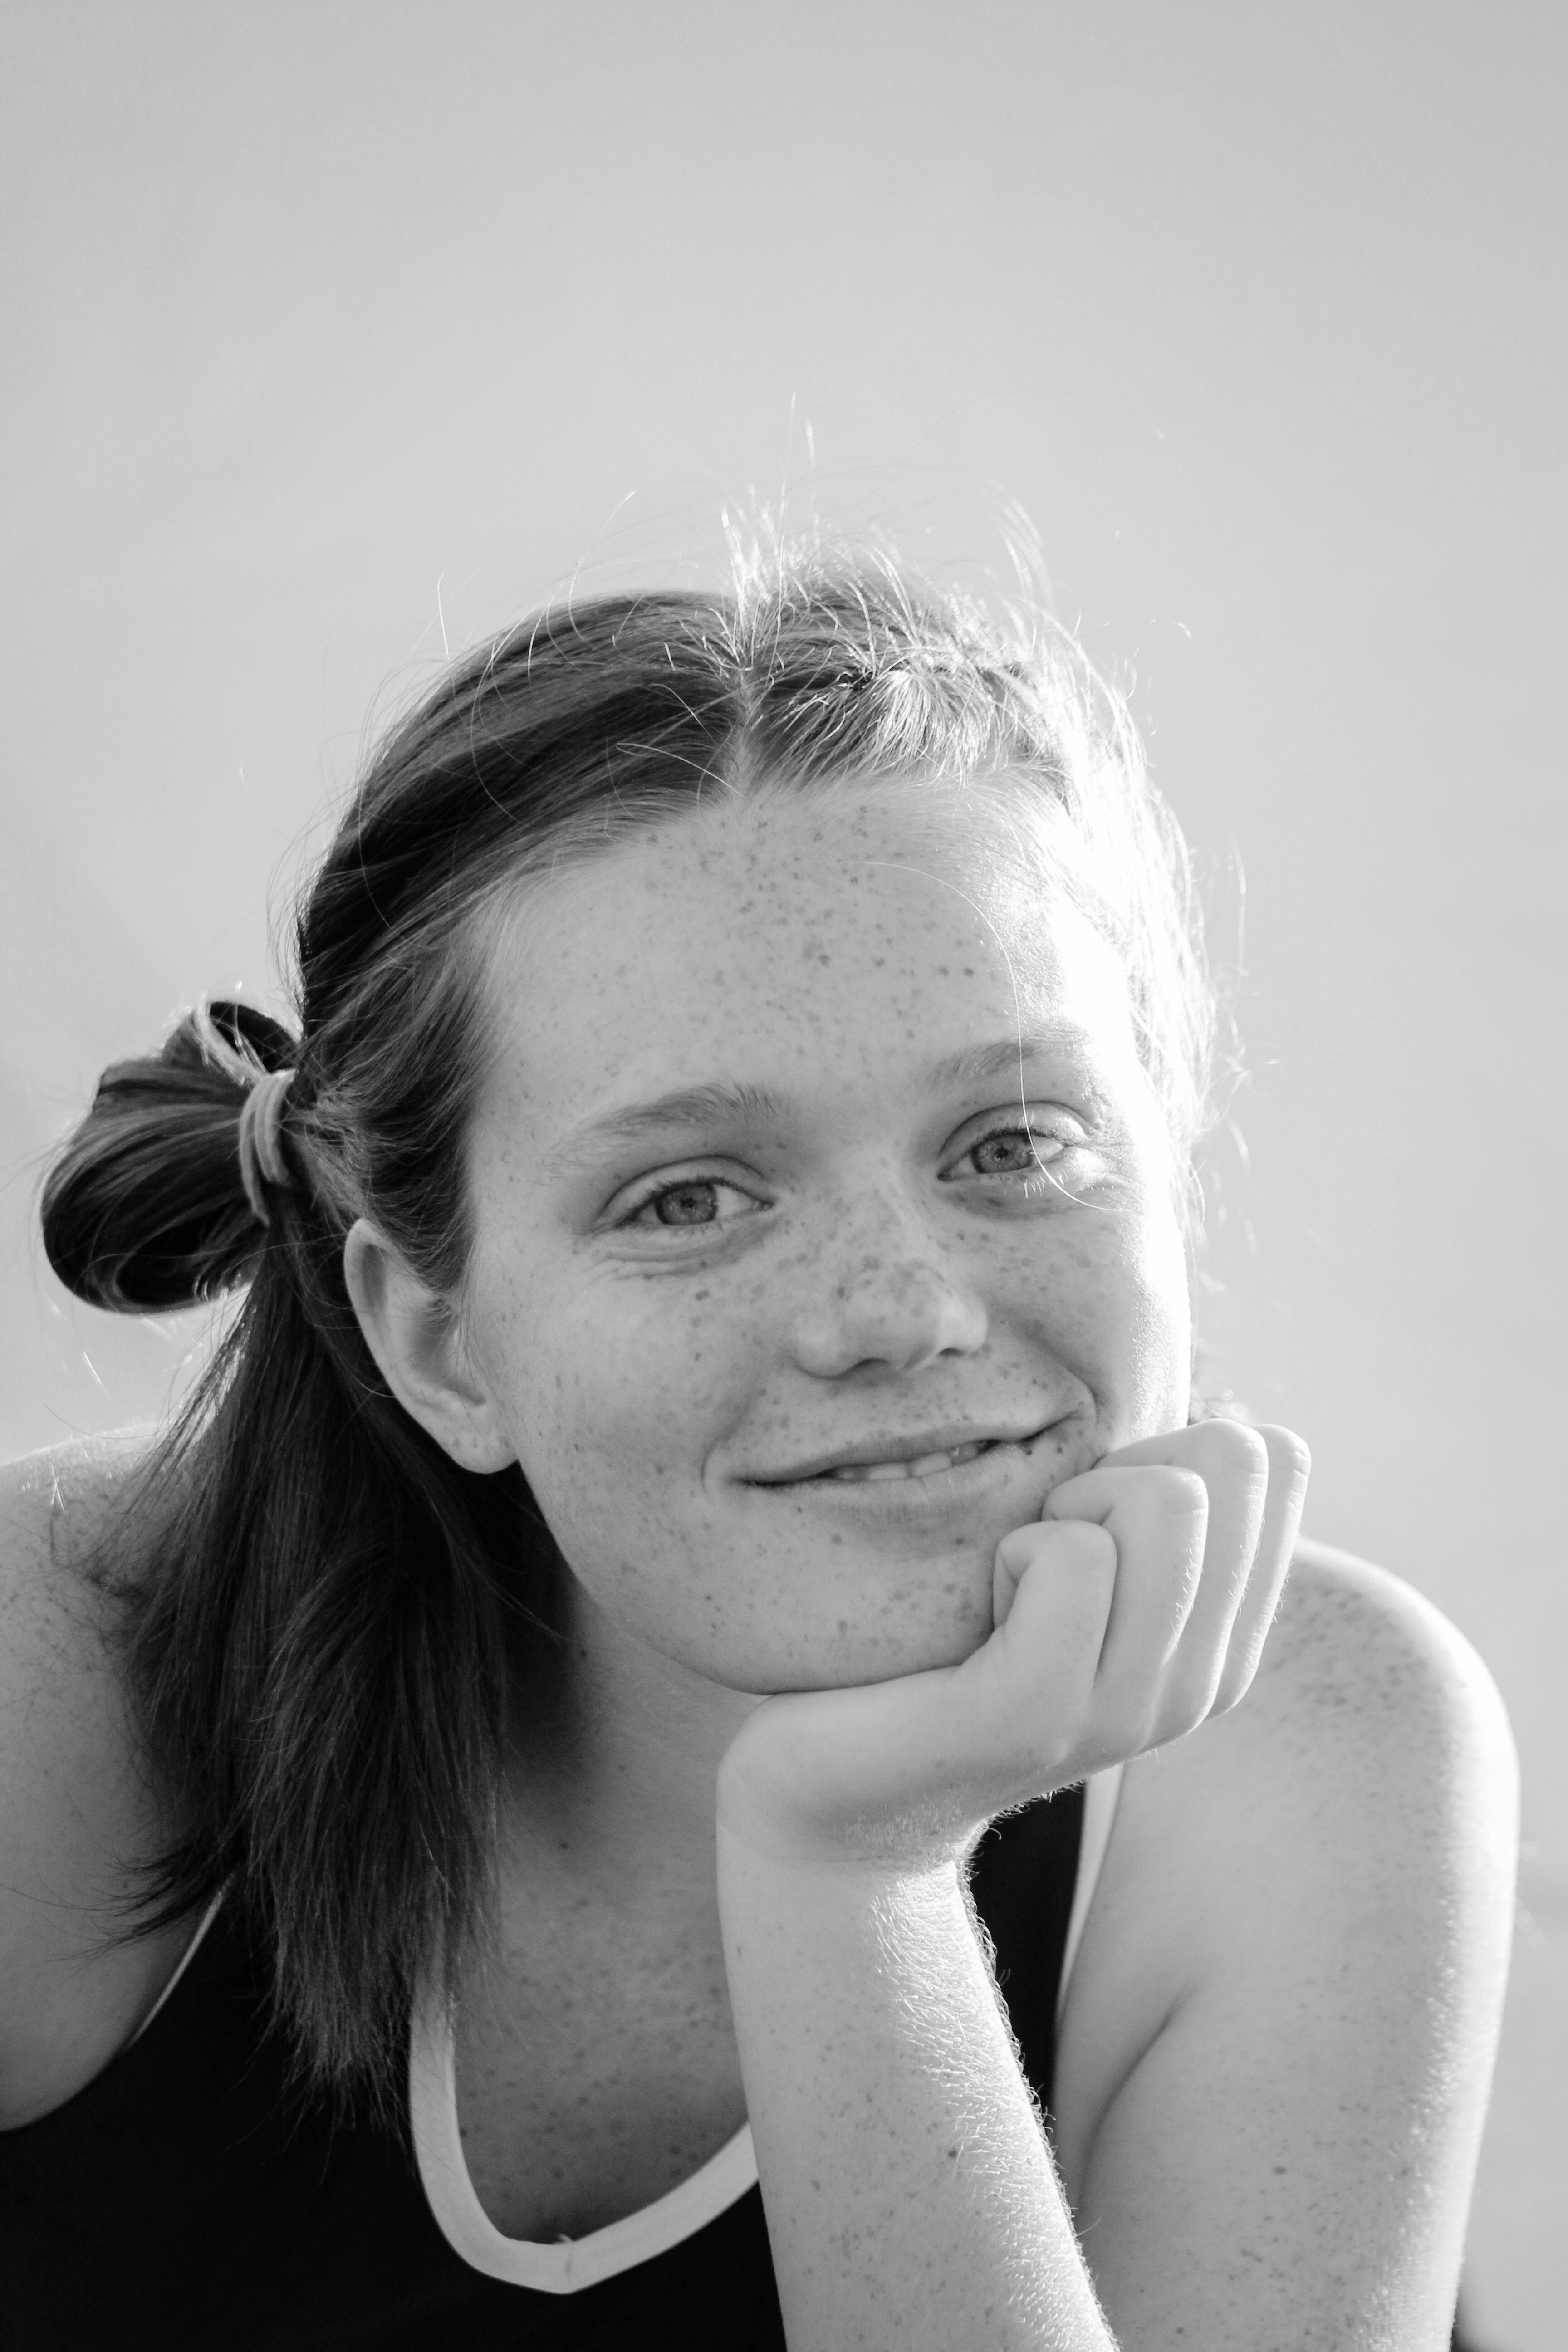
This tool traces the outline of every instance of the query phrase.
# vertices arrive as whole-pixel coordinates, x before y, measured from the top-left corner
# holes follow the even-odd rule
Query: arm
[[[721,1826],[719,1865],[731,1997],[790,2347],[1050,2346],[1069,2352],[1110,2352],[1111,2346],[972,1923],[955,1863],[925,1871],[821,1865],[758,1853],[733,1828]]]
[[[1447,2346],[1467,2214],[1500,2015],[1511,1914],[1516,1793],[1513,1751],[1494,1685],[1467,1643],[1410,1589],[1346,1558],[1303,1546],[1257,1683],[1245,1706],[1129,1769],[1097,1907],[1085,1938],[1058,2057],[1056,2105],[1063,2168],[1110,2324],[1125,2347],[1203,2344],[1206,2352],[1321,2345],[1343,2352],[1436,2352]]]
[[[857,1690],[773,1699],[752,1714],[719,1776],[719,1879],[732,2008],[791,2352],[870,2344],[912,2352],[1012,2347],[1106,2352],[1112,2347],[968,1916],[957,1866],[975,1826],[997,1810],[1184,1732],[1243,1694],[1254,1672],[1293,1542],[1305,1475],[1304,1453],[1281,1432],[1269,1440],[1221,1424],[1129,1448],[1051,1496],[1046,1524],[1006,1538],[997,1556],[996,1633],[964,1665]]]

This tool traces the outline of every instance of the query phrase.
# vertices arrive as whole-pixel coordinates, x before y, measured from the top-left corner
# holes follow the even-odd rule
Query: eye
[[[1061,1153],[1065,1147],[1059,1136],[1037,1135],[1030,1129],[1021,1128],[994,1133],[972,1147],[966,1155],[977,1173],[983,1175],[1005,1175],[1027,1172]]]
[[[1028,1195],[1043,1178],[1048,1184],[1054,1180],[1056,1167],[1088,1140],[1081,1125],[1068,1111],[1054,1107],[1031,1108],[1022,1116],[1016,1107],[1005,1114],[993,1114],[990,1125],[969,1141],[963,1150],[941,1171],[941,1181],[951,1182],[977,1179],[1010,1182],[1014,1192]]]
[[[692,1230],[725,1224],[761,1209],[764,1204],[737,1186],[715,1178],[691,1177],[663,1185],[637,1203],[622,1221],[626,1227],[647,1230],[656,1228]]]

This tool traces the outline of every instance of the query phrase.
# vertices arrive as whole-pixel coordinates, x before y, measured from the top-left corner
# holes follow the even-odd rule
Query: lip
[[[987,1529],[986,1541],[1038,1517],[1047,1493],[1076,1465],[1075,1415],[1069,1412],[1048,1424],[1015,1435],[970,1429],[958,1442],[967,1444],[984,1435],[992,1442],[950,1466],[902,1476],[859,1478],[817,1475],[745,1482],[743,1489],[764,1512],[780,1510],[841,1529],[856,1528],[868,1539],[891,1539],[901,1545],[972,1540]],[[929,1447],[933,1433],[922,1433],[915,1439],[879,1442],[822,1457],[829,1470],[845,1465],[850,1453],[878,1460],[921,1460],[913,1446]]]
[[[948,1425],[904,1434],[883,1433],[807,1458],[781,1471],[752,1474],[743,1481],[752,1486],[795,1491],[814,1484],[847,1490],[866,1483],[901,1486],[924,1483],[927,1478],[948,1478],[987,1459],[993,1452],[1022,1450],[1047,1433],[1052,1423],[1017,1429],[971,1423]],[[892,1465],[910,1465],[964,1452],[967,1459],[956,1465],[943,1464],[927,1473],[884,1481],[838,1480],[834,1473]],[[980,1447],[978,1454],[968,1454],[968,1448]]]

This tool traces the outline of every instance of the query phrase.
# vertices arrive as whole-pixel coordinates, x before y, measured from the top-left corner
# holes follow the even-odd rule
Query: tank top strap
[[[1120,1766],[994,1821],[975,1848],[971,1865],[971,1898],[992,1943],[995,1974],[1026,2074],[1045,2110],[1050,2105],[1058,2028],[1068,1980],[1091,1907],[1110,1833],[1121,1781]]]

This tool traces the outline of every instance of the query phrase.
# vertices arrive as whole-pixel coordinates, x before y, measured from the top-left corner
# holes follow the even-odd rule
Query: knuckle
[[[1174,1465],[1154,1465],[1146,1474],[1151,1482],[1151,1491],[1156,1496],[1163,1509],[1173,1517],[1190,1517],[1206,1514],[1208,1504],[1208,1487],[1204,1476],[1194,1468]]]
[[[1195,1458],[1221,1469],[1261,1471],[1267,1465],[1268,1446],[1261,1431],[1247,1423],[1226,1418],[1197,1423],[1190,1433],[1189,1450]]]
[[[1097,1712],[1100,1737],[1117,1755],[1124,1757],[1141,1753],[1154,1742],[1158,1730],[1157,1709],[1148,1690],[1132,1685],[1120,1685],[1108,1689]]]
[[[1166,1745],[1185,1738],[1211,1718],[1215,1710],[1212,1693],[1194,1690],[1171,1700],[1160,1727],[1157,1741],[1152,1739],[1151,1744]]]
[[[1310,1451],[1305,1441],[1295,1433],[1281,1426],[1275,1426],[1263,1433],[1268,1442],[1271,1474],[1304,1485],[1310,1472],[1311,1463]]]
[[[1228,1713],[1246,1696],[1255,1677],[1256,1662],[1227,1669],[1221,1677],[1207,1712],[1214,1717]]]
[[[1092,1521],[1070,1521],[1061,1523],[1051,1549],[1056,1564],[1068,1564],[1078,1575],[1113,1580],[1119,1568],[1116,1540],[1108,1528]]]

